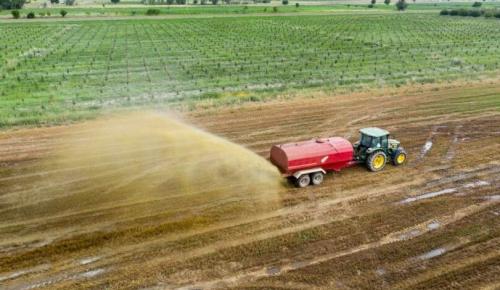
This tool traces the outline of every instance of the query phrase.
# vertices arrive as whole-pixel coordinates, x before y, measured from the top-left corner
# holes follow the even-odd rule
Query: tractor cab
[[[378,171],[382,170],[389,159],[393,162],[394,165],[402,165],[406,160],[406,153],[402,146],[400,146],[400,142],[394,139],[389,139],[390,133],[383,129],[373,127],[371,128],[364,128],[360,130],[360,140],[353,144],[354,150],[354,159],[359,162],[366,164],[371,171]]]
[[[388,142],[389,132],[385,130],[378,128],[365,128],[360,130],[360,145],[364,148],[387,148],[388,144]]]

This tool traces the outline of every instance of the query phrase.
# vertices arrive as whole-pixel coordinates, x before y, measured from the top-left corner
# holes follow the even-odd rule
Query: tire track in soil
[[[345,256],[352,255],[362,251],[368,250],[388,244],[412,239],[422,235],[432,230],[429,225],[438,221],[442,227],[460,220],[470,215],[478,212],[494,204],[500,203],[500,201],[490,201],[484,202],[478,205],[473,205],[457,211],[452,215],[443,216],[431,219],[425,222],[403,230],[392,233],[386,236],[379,241],[361,245],[344,251],[316,257],[308,260],[304,260],[292,263],[278,265],[273,273],[269,274],[269,267],[265,267],[257,270],[237,274],[237,275],[226,277],[216,280],[199,283],[191,285],[187,285],[176,288],[180,290],[224,288],[235,286],[241,283],[246,283],[251,282],[263,277],[267,277],[273,275],[280,275],[287,272],[315,265]]]
[[[165,262],[166,260],[176,261],[180,261],[212,253],[217,250],[223,249],[253,242],[267,239],[290,233],[292,233],[330,223],[334,221],[342,220],[351,217],[354,213],[350,213],[346,215],[344,213],[341,219],[336,218],[332,219],[326,215],[310,222],[296,226],[292,226],[287,228],[265,233],[265,234],[254,236],[250,238],[237,239],[233,239],[227,242],[222,242],[223,247],[221,247],[216,244],[212,244],[205,249],[201,248],[197,249],[190,253],[186,251],[184,255],[181,259],[174,257],[174,260],[171,260],[167,252],[165,257],[162,253],[161,261]],[[408,233],[413,233],[415,230],[415,226],[404,231]],[[424,226],[427,226],[428,229],[433,229],[429,226],[430,222],[426,222]],[[322,212],[317,208],[313,209],[317,212]],[[433,219],[433,223],[437,223],[436,219]],[[148,244],[142,244],[142,246],[146,246]],[[289,215],[287,219],[292,218]],[[358,216],[363,214],[357,213]],[[146,247],[150,248],[151,244]],[[400,237],[399,237],[399,239],[405,239]],[[149,263],[154,262],[150,260]],[[297,213],[294,210],[293,213]],[[406,234],[401,234],[402,236]]]
[[[447,126],[447,131],[435,133],[445,135],[460,127],[461,136],[471,136],[474,125],[490,129],[495,119],[500,120],[498,112],[487,111],[475,112],[471,115],[441,111],[447,106],[446,98],[455,99],[454,94],[462,94],[460,89],[444,89],[435,94],[427,91],[405,95],[401,97],[391,95],[374,98],[363,94],[359,99],[342,96],[332,100],[322,98],[302,100],[301,99],[267,103],[256,105],[244,105],[240,108],[222,108],[214,115],[206,115],[202,112],[194,112],[186,118],[214,133],[227,137],[266,156],[269,144],[341,132],[347,135],[352,134],[362,125],[383,126],[392,130],[408,149],[417,153],[422,144],[415,143],[433,136],[432,131],[433,126]],[[255,241],[271,240],[288,233],[300,232],[349,216],[354,216],[364,208],[371,205],[379,209],[389,208],[393,202],[412,195],[454,186],[458,183],[483,179],[492,181],[499,177],[498,166],[494,161],[487,164],[479,164],[460,170],[452,166],[444,170],[428,170],[427,161],[447,162],[448,148],[443,155],[427,155],[419,161],[416,153],[409,160],[415,165],[403,168],[405,174],[411,177],[406,180],[396,169],[389,168],[380,174],[370,175],[359,170],[347,170],[333,181],[326,180],[325,186],[298,191],[290,188],[283,196],[283,201],[293,203],[260,216],[253,216],[244,220],[227,222],[205,229],[197,230],[171,238],[163,236],[154,237],[137,245],[127,243],[113,250],[115,254],[104,257],[98,267],[117,269],[87,281],[78,282],[81,287],[96,285],[117,276],[121,269],[128,269],[127,263],[143,255],[150,256],[153,250],[160,248],[169,240],[178,241],[206,233],[216,233],[231,229],[239,239],[224,237],[219,242],[222,247],[216,248],[193,247],[188,250],[194,256],[199,257],[219,251],[227,246],[233,247]],[[420,236],[430,231],[429,225],[439,219],[440,228],[450,223],[453,217],[436,214],[436,218],[401,231],[395,232],[378,241],[324,256],[331,259],[342,256],[354,256],[365,250],[400,241],[401,236],[410,235],[418,228]],[[48,151],[65,137],[64,130],[36,130],[22,132],[35,144],[39,134]],[[24,148],[22,140],[14,140],[16,133],[10,133],[8,137],[0,136],[0,141],[10,147],[1,154],[0,160],[20,148],[24,158],[28,161],[31,152],[37,159],[41,153]],[[16,182],[17,178],[30,178],[30,176],[16,177],[18,173],[29,172],[30,164],[25,169],[22,160],[14,175],[0,177],[3,182]],[[449,146],[453,146],[454,155],[453,160],[468,160],[461,146],[455,146],[451,138]],[[213,286],[228,279],[230,285],[238,285],[241,280],[232,276],[205,281]],[[276,275],[308,265],[299,263],[294,265],[286,264],[271,274]],[[384,105],[379,115],[369,117],[370,104],[377,104],[382,98]],[[478,139],[490,142],[499,136],[486,130]],[[40,276],[63,273],[71,268],[64,266],[57,270],[51,269]],[[268,275],[269,266],[262,265],[259,269],[253,269],[256,274]],[[482,190],[483,194],[490,194],[499,187],[495,184]],[[303,222],[287,224],[286,219],[306,217]],[[343,216],[332,218],[328,216],[332,210],[336,212],[344,212]],[[500,94],[500,87],[494,85],[487,89]],[[473,97],[475,93],[473,89],[465,89],[467,97]],[[483,200],[481,205],[496,203],[496,199]],[[314,264],[321,263],[321,256],[308,261]],[[252,269],[246,269],[241,279],[246,280],[245,272],[252,277]],[[83,211],[74,213],[74,217],[92,213]],[[458,198],[453,195],[441,197],[445,203],[447,198]],[[249,238],[245,237],[245,233],[259,233]],[[299,260],[303,253],[296,253],[293,258]],[[170,257],[156,257],[159,263]],[[339,101],[339,106],[327,105]],[[396,178],[402,179],[396,184],[392,184]],[[472,210],[472,205],[460,211]],[[98,212],[105,212],[109,208],[101,208]],[[79,266],[74,266],[74,271],[78,272]],[[54,220],[67,218],[62,215]],[[360,99],[366,103],[359,106]],[[176,285],[176,281],[172,280],[170,285]],[[426,116],[430,111],[435,116]],[[60,285],[75,285],[67,282]],[[13,283],[24,278],[14,279]],[[358,186],[364,182],[369,185]],[[492,150],[499,150],[492,145]],[[470,152],[480,149],[475,147]],[[57,283],[50,286],[57,288]]]

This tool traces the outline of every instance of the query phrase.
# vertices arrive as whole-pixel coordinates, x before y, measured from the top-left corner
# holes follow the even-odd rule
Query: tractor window
[[[370,136],[369,136],[362,134],[361,137],[360,143],[361,145],[366,147],[370,147],[372,141],[372,137]]]
[[[387,136],[383,136],[382,138],[381,136],[381,145],[383,148],[387,148],[388,146],[388,138]]]
[[[380,145],[380,138],[373,138],[371,143],[371,147],[375,148],[376,147],[380,147],[381,143]]]

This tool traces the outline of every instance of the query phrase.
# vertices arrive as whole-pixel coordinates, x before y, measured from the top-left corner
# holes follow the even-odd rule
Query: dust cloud
[[[45,219],[61,230],[66,230],[69,222],[72,226],[94,226],[98,224],[108,227],[117,223],[126,224],[128,220],[134,223],[177,220],[186,217],[204,215],[221,221],[251,215],[273,207],[278,203],[282,182],[278,172],[267,160],[240,146],[191,126],[166,114],[157,112],[136,112],[124,115],[108,117],[69,128],[72,132],[64,137],[57,151],[38,166],[35,171],[37,177],[17,187],[21,189],[13,196],[16,206],[2,213],[2,217],[10,221],[35,219],[39,221]],[[44,223],[48,229],[52,226]]]

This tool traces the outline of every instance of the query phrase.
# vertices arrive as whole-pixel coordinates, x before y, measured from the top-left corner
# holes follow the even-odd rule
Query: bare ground
[[[116,203],[112,206],[84,209],[55,216],[37,212],[35,207],[12,205],[11,200],[20,192],[40,191],[50,193],[50,187],[65,186],[57,183],[41,189],[32,188],[30,180],[46,178],[61,172],[42,172],[38,161],[50,155],[68,133],[79,134],[73,126],[7,131],[0,133],[0,235],[0,285],[6,289],[135,288],[170,289],[174,288],[303,289],[396,288],[471,289],[500,287],[500,194],[500,145],[499,83],[493,82],[444,88],[404,88],[396,90],[331,96],[327,94],[232,107],[200,110],[184,115],[187,120],[208,131],[242,145],[266,158],[270,145],[321,136],[346,136],[353,142],[357,137],[357,129],[367,126],[381,126],[391,131],[409,151],[409,163],[403,167],[388,166],[383,172],[373,174],[362,167],[351,168],[328,176],[322,186],[303,189],[288,187],[279,195],[279,202],[259,211],[244,206],[248,201],[227,199],[214,201],[206,200],[197,207],[179,208],[174,212],[162,210],[169,201],[160,199],[141,203]],[[128,213],[144,209],[142,215],[128,218]],[[81,168],[65,168],[78,172]]]

